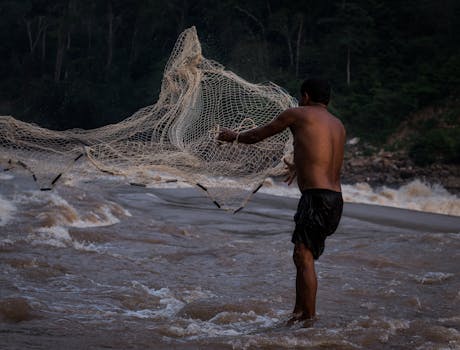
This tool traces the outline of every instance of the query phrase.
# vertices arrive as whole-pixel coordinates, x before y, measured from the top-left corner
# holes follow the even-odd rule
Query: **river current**
[[[295,275],[290,238],[298,195],[293,190],[271,181],[254,196],[245,209],[235,215],[218,209],[199,190],[171,182],[164,188],[131,186],[120,178],[108,176],[81,181],[67,179],[52,191],[40,192],[30,179],[18,173],[2,173],[0,184],[0,349],[9,349],[383,349],[460,349],[460,223],[458,198],[439,188],[415,182],[400,189],[373,189],[364,184],[344,187],[345,206],[342,220],[337,232],[326,240],[326,251],[316,263],[319,283],[317,307],[318,319],[310,328],[300,323],[287,326],[295,295]]]

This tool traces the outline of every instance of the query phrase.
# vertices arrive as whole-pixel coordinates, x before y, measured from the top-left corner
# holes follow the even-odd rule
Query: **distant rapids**
[[[19,173],[2,173],[0,184],[0,348],[11,349],[37,348],[50,349],[219,349],[405,349],[407,345],[420,350],[460,348],[460,276],[458,272],[460,245],[460,217],[381,206],[376,204],[413,206],[419,202],[417,209],[433,211],[443,203],[452,203],[448,213],[458,213],[458,199],[438,187],[415,182],[397,189],[372,189],[364,184],[344,186],[345,204],[343,217],[336,233],[327,239],[325,252],[316,265],[319,283],[316,324],[306,329],[303,324],[287,325],[295,298],[295,270],[292,260],[292,244],[293,216],[299,194],[297,189],[268,180],[242,211],[234,215],[215,206],[200,188],[190,186],[166,174],[146,174],[132,178],[91,174],[65,177],[53,191],[39,191],[31,178]],[[146,187],[132,186],[128,183],[144,183]],[[373,205],[354,203],[349,201],[367,201]]]

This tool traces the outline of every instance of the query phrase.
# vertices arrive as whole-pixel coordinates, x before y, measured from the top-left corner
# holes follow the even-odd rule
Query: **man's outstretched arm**
[[[282,131],[288,127],[293,123],[294,118],[292,109],[289,109],[281,113],[278,117],[277,117],[269,123],[259,127],[246,131],[239,133],[229,129],[224,128],[220,132],[217,138],[218,140],[223,141],[232,142],[236,140],[241,143],[249,144],[253,144],[261,141]]]

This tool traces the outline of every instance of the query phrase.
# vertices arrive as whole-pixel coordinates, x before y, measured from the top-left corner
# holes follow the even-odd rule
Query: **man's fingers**
[[[295,177],[296,176],[290,175],[288,175],[284,180],[283,182],[288,183],[286,184],[291,185]]]
[[[285,178],[283,182],[287,183],[287,185],[291,185],[296,177],[296,172],[289,172],[288,176]]]
[[[232,142],[234,141],[236,136],[236,132],[226,128],[221,128],[217,138],[218,141]]]
[[[228,137],[228,131],[225,129],[221,129],[221,130],[218,135],[217,140],[222,141],[227,141]]]

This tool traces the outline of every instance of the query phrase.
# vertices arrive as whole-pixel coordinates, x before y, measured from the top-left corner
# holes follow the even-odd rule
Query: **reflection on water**
[[[296,200],[258,194],[245,210],[235,215],[218,210],[199,192],[192,190],[161,190],[130,187],[117,182],[103,181],[61,187],[55,192],[40,192],[18,179],[1,181],[1,204],[6,208],[0,228],[0,342],[6,348],[63,348],[248,349],[312,348],[319,349],[445,349],[460,348],[460,280],[458,266],[460,251],[459,221],[451,221],[453,232],[426,232],[409,220],[406,225],[394,225],[382,215],[375,220],[376,207],[368,206],[355,207],[343,219],[337,233],[328,239],[325,253],[317,263],[319,283],[317,321],[310,329],[298,324],[291,327],[285,326],[294,302],[294,269],[290,236]],[[395,210],[390,214],[402,222],[410,212]],[[421,214],[427,220],[443,220],[439,217]]]

